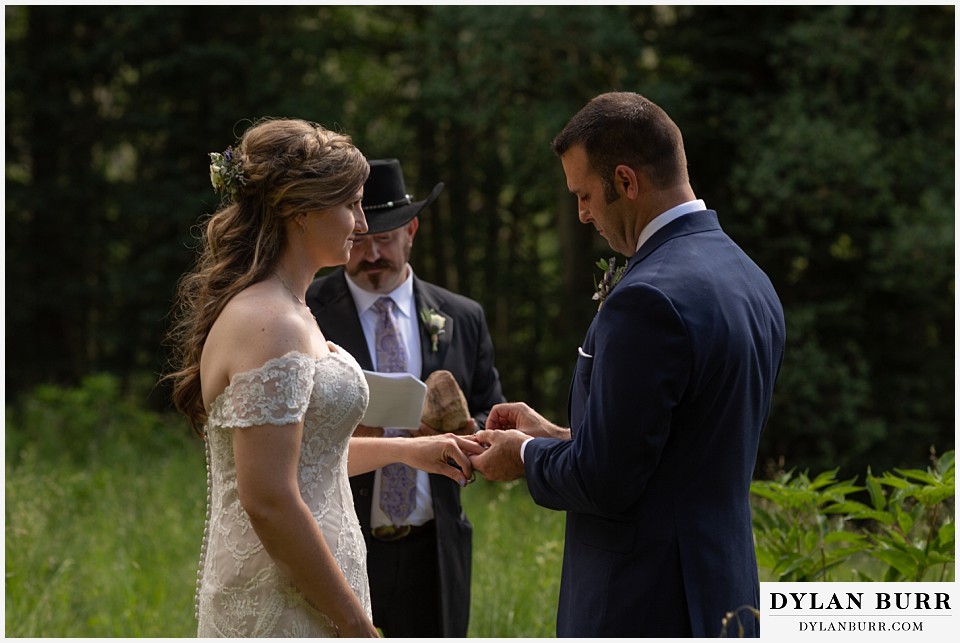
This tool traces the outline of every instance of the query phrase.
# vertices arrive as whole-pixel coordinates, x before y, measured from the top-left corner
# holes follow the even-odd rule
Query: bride
[[[207,519],[197,584],[198,636],[227,636],[379,636],[371,618],[365,551],[347,477],[399,461],[465,483],[472,470],[467,454],[479,451],[477,443],[450,435],[414,439],[350,438],[367,405],[368,391],[361,370],[353,357],[325,339],[302,299],[318,269],[347,262],[354,235],[367,230],[361,204],[363,185],[370,171],[366,160],[348,137],[299,119],[268,119],[248,129],[237,148],[211,154],[211,181],[225,195],[223,206],[207,221],[196,269],[180,281],[171,340],[174,350],[173,399],[206,443],[208,478]]]

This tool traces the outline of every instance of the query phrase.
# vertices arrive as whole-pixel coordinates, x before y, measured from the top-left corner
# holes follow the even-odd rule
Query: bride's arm
[[[444,475],[465,486],[472,475],[472,468],[468,455],[475,455],[483,452],[484,448],[473,440],[450,434],[410,438],[351,437],[349,447],[348,472],[352,477],[396,462],[400,462],[428,472]]]
[[[309,509],[301,498],[297,480],[297,468],[302,432],[302,424],[279,426],[268,425],[234,429],[234,449],[239,497],[264,548],[281,569],[314,606],[334,621],[342,637],[378,636],[377,631],[342,573]]]

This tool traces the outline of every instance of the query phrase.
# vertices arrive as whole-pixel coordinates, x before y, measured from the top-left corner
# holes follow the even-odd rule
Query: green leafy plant
[[[895,469],[878,477],[868,470],[866,485],[870,498],[870,506],[852,500],[827,509],[832,512],[845,512],[850,519],[871,521],[873,527],[869,534],[871,546],[866,553],[888,566],[881,580],[899,581],[943,580],[955,561],[955,526],[952,506],[955,495],[955,471],[954,452],[947,452],[926,471]],[[939,569],[938,578],[927,578],[927,571]]]
[[[753,503],[754,517],[753,521],[759,567],[770,570],[777,581],[801,581],[828,580],[828,572],[853,554],[868,547],[865,536],[847,531],[844,526],[844,517],[840,515],[830,516],[824,509],[845,502],[847,495],[864,490],[852,481],[837,481],[835,471],[821,473],[811,480],[806,473],[795,475],[790,471],[771,481],[754,481],[751,486],[751,493],[759,500]]]
[[[857,485],[855,479],[840,481],[836,479],[836,470],[822,473],[812,479],[805,473],[786,472],[773,481],[754,481],[752,485],[755,538],[759,565],[777,581],[899,581],[944,580],[954,577],[954,455],[952,451],[934,459],[927,471],[896,469],[875,477],[869,469],[863,486]],[[868,502],[856,499],[864,493]]]

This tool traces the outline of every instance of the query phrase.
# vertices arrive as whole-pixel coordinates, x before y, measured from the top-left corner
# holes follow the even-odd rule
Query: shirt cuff
[[[530,441],[534,439],[535,438],[529,437],[531,438],[528,438],[523,442],[521,446],[520,453],[521,460],[524,464],[525,462],[524,456],[525,452],[525,449],[527,445]]]

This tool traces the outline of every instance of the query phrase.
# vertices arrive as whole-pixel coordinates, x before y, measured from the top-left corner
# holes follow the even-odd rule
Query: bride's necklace
[[[281,283],[288,291],[302,306],[306,306],[305,302],[298,296],[294,292],[286,283],[278,273],[274,272],[273,274],[276,276]]]

